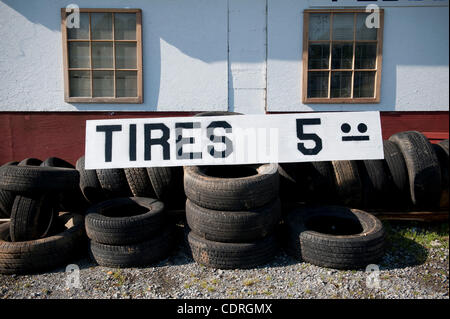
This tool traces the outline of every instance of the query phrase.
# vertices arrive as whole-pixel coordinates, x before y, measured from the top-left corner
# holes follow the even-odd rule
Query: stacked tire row
[[[80,256],[85,250],[83,243],[85,239],[84,224],[84,217],[74,213],[58,213],[62,210],[67,210],[78,193],[79,173],[73,168],[62,168],[57,166],[67,165],[56,158],[50,158],[43,162],[37,159],[30,158],[24,160],[19,163],[15,162],[8,163],[0,167],[0,209],[4,217],[9,217],[10,221],[0,225],[0,273],[11,274],[34,272],[53,268],[65,264],[69,261]]]
[[[432,145],[424,135],[415,131],[408,131],[392,135],[389,140],[383,141],[384,155],[384,160],[344,161],[280,164],[281,186],[280,196],[287,201],[296,201],[317,204],[340,204],[352,207],[362,208],[427,209],[448,208],[448,167],[449,163],[448,150],[448,140]]]
[[[194,260],[198,263],[209,267],[225,269],[236,268],[250,268],[266,263],[276,254],[278,246],[274,234],[274,230],[280,219],[280,202],[278,198],[279,180],[277,169],[278,164],[267,164],[263,165],[235,166],[219,166],[185,167],[184,187],[187,196],[186,207],[187,231],[187,241]]]
[[[84,156],[77,161],[76,166],[80,174],[80,188],[87,201],[93,205],[87,210],[86,221],[86,231],[89,238],[89,252],[91,256],[99,265],[118,268],[150,265],[166,257],[173,247],[175,241],[174,230],[174,216],[169,216],[165,208],[165,203],[174,208],[184,197],[178,185],[182,185],[182,175],[179,168],[166,167],[86,170]]]
[[[138,197],[155,198],[164,202],[171,208],[177,208],[184,205],[185,198],[182,187],[183,183],[183,171],[182,167],[164,167],[142,168],[108,169],[85,170],[85,157],[79,158],[76,164],[76,168],[80,174],[80,189],[86,200],[91,204],[95,204],[110,199],[125,197]]]
[[[93,260],[102,266],[115,267],[115,268],[145,266],[165,258],[170,253],[174,243],[173,228],[168,221],[167,215],[164,211],[164,204],[156,199],[136,197],[118,198],[105,201],[93,206],[88,209],[86,217],[86,231],[89,238],[89,251]]]

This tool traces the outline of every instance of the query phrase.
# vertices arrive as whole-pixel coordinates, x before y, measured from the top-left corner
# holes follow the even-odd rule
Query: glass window
[[[381,67],[380,63],[381,53],[381,29],[367,27],[366,20],[372,18],[362,10],[305,10],[304,26],[307,30],[304,48],[307,58],[304,62],[304,72],[306,72],[303,85],[303,99],[305,103],[374,103],[379,102],[379,89],[377,79],[380,75]],[[383,11],[381,10],[380,23],[383,18]]]
[[[141,17],[141,11],[136,9],[119,9],[115,10],[105,9],[104,13],[97,9],[80,9],[80,28],[64,28],[65,32],[64,37],[67,41],[65,49],[65,68],[67,85],[66,86],[66,98],[67,102],[93,103],[97,102],[128,103],[142,103],[142,62],[140,21]],[[62,8],[63,19],[69,14]]]

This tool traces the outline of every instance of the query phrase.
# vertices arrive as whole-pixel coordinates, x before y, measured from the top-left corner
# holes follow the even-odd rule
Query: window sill
[[[94,104],[96,103],[101,104],[105,103],[110,104],[140,104],[144,103],[142,97],[135,97],[113,98],[96,98],[76,97],[66,97],[65,100],[66,103],[87,103]]]
[[[303,100],[303,104],[373,104],[380,103],[380,99],[378,98],[352,98],[354,99],[348,98],[335,98],[331,99],[327,98],[308,98]]]

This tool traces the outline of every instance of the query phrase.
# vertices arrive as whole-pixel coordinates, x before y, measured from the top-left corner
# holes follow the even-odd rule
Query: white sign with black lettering
[[[338,112],[332,113],[283,114],[271,115],[247,115],[134,119],[91,120],[86,122],[86,142],[85,157],[86,169],[144,167],[267,163],[342,160],[383,159],[383,151],[380,118],[379,112]]]

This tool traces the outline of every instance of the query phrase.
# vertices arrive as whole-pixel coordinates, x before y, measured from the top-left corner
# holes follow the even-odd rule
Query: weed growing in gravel
[[[256,279],[246,279],[245,281],[244,279],[243,285],[247,287],[252,286],[258,282],[260,281]]]
[[[112,273],[112,277],[115,279],[116,283],[117,286],[121,286],[124,285],[125,281],[126,281],[126,277],[122,274],[120,270],[118,270]]]
[[[184,286],[185,289],[189,289],[192,285],[191,283],[185,283]]]

